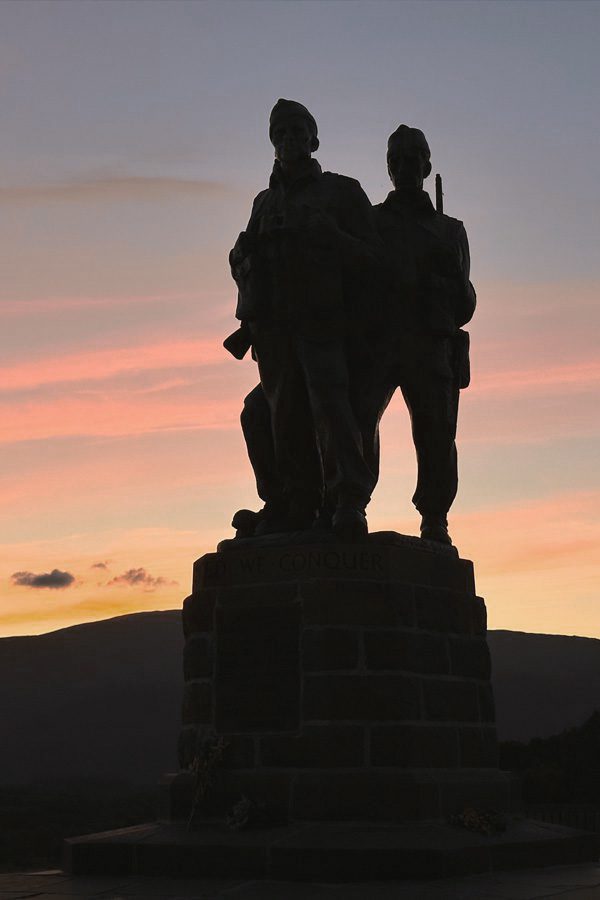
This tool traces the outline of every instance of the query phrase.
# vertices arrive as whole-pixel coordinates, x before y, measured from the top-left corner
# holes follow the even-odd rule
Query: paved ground
[[[0,900],[24,900],[29,897],[38,900],[151,900],[539,900],[556,897],[565,900],[600,900],[600,865],[580,865],[507,872],[431,882],[395,882],[346,885],[332,885],[245,881],[237,879],[181,879],[89,877],[74,878],[57,871],[43,873],[9,874],[0,875]]]

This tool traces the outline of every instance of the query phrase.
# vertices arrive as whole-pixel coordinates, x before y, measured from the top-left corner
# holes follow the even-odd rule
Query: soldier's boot
[[[368,528],[367,520],[364,508],[353,505],[343,504],[339,504],[333,515],[332,522],[332,529],[335,535],[340,539],[349,542],[359,542],[367,538]]]
[[[448,545],[452,545],[452,541],[448,531],[448,524],[446,514],[437,514],[423,513],[420,529],[420,535],[422,539],[434,541]]]
[[[234,513],[231,524],[236,531],[235,538],[248,538],[254,536],[256,528],[260,520],[262,510],[259,512],[247,509],[240,509]]]
[[[265,514],[256,527],[255,536],[302,531],[311,529],[317,516],[318,504],[306,500],[292,499],[287,506],[278,505],[267,512],[265,506]]]
[[[277,520],[281,520],[285,516],[288,506],[283,500],[272,500],[266,502],[261,510],[257,511],[246,509],[239,510],[234,514],[231,525],[236,529],[236,538],[246,538],[273,532],[260,530]]]

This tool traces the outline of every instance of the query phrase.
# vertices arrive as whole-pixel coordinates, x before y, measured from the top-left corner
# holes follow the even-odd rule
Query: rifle
[[[441,214],[443,214],[443,198],[442,179],[439,173],[435,175],[436,206],[436,211]]]

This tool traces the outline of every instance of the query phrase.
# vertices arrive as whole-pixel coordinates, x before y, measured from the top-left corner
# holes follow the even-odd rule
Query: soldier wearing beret
[[[231,270],[239,289],[236,315],[242,327],[224,343],[239,358],[250,344],[259,368],[261,385],[254,393],[254,420],[246,420],[244,429],[251,456],[267,459],[268,476],[263,479],[257,466],[257,486],[265,504],[255,533],[263,534],[311,528],[321,507],[325,490],[333,509],[333,531],[346,538],[360,537],[367,532],[365,509],[376,481],[364,456],[361,433],[350,400],[350,379],[346,355],[347,340],[363,296],[362,291],[378,245],[370,203],[356,180],[323,171],[311,155],[319,146],[316,121],[303,104],[280,99],[270,113],[269,134],[275,150],[275,161],[268,188],[256,196],[247,228],[241,233],[230,255]],[[253,409],[251,398],[247,398],[246,409]]]
[[[421,537],[449,544],[447,514],[458,490],[456,438],[459,390],[469,384],[468,334],[460,328],[472,318],[477,298],[469,278],[470,262],[467,236],[462,222],[436,211],[422,184],[431,171],[430,150],[422,131],[402,125],[389,137],[387,155],[388,171],[394,187],[384,202],[374,207],[377,228],[384,244],[386,261],[383,271],[387,284],[380,292],[381,321],[375,362],[367,372],[361,370],[355,380],[354,403],[361,427],[366,461],[377,476],[379,468],[379,422],[398,385],[408,406],[417,458],[418,474],[413,503],[421,514]]]

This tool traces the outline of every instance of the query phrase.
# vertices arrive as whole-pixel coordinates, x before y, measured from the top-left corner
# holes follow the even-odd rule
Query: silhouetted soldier
[[[375,481],[364,458],[361,435],[350,401],[350,387],[345,344],[349,324],[356,319],[351,307],[361,298],[357,286],[369,268],[378,239],[374,228],[370,203],[356,180],[323,171],[311,155],[319,146],[316,122],[304,105],[280,99],[271,112],[269,132],[276,158],[268,189],[256,196],[247,230],[241,233],[230,255],[231,270],[240,290],[236,314],[243,327],[225,343],[239,357],[250,342],[260,370],[261,388],[268,405],[268,416],[258,388],[257,422],[246,422],[245,431],[250,456],[259,455],[264,462],[267,453],[276,465],[264,480],[257,469],[257,485],[265,504],[257,534],[310,528],[322,504],[324,485],[334,508],[333,530],[348,539],[367,533],[365,512]]]
[[[365,459],[377,476],[379,468],[379,422],[396,388],[400,387],[409,410],[418,466],[418,478],[413,502],[422,516],[421,537],[450,544],[446,517],[457,491],[457,458],[455,442],[458,409],[459,389],[469,384],[468,334],[459,328],[471,319],[477,300],[469,278],[470,263],[467,237],[462,222],[437,212],[422,184],[431,171],[429,146],[422,131],[402,125],[389,137],[387,155],[388,169],[394,188],[383,203],[374,207],[377,227],[386,251],[388,284],[375,356],[375,362],[368,373],[361,370],[355,380],[354,401],[363,436]]]

